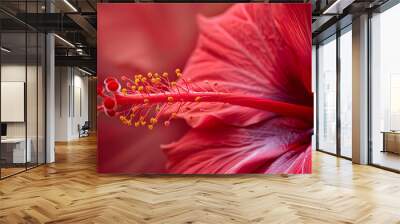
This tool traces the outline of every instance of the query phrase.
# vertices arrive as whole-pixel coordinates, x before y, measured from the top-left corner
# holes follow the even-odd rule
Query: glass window
[[[336,153],[336,83],[337,79],[336,66],[336,37],[334,36],[320,45],[318,49],[318,110],[318,149],[332,153]]]
[[[340,151],[342,156],[350,158],[352,157],[352,37],[351,26],[343,31],[340,37],[340,136],[340,144],[341,142]]]
[[[45,162],[45,67],[45,35],[8,15],[0,12],[0,17],[7,18],[7,23],[0,23],[0,43],[1,51],[0,64],[1,68],[0,82],[1,98],[0,96],[1,126],[0,163],[0,179],[12,175],[34,167]],[[34,13],[41,12],[43,1],[25,2],[21,1],[17,2],[10,2],[0,2],[0,7],[7,7],[16,11],[14,13]]]
[[[372,43],[371,56],[372,61],[371,86],[371,129],[372,151],[371,155],[373,164],[379,165],[393,169],[400,170],[400,105],[399,101],[400,91],[400,65],[399,61],[400,43],[400,32],[397,27],[400,20],[400,3],[384,12],[373,16],[371,20]]]
[[[26,142],[26,135],[27,131],[25,111],[26,87],[26,76],[27,72],[26,61],[26,32],[3,32],[1,35],[1,43],[2,49],[6,49],[1,51],[1,107],[1,122],[3,130],[1,144],[1,172],[2,178],[26,170],[26,162],[30,162],[31,155],[30,147],[30,142]]]

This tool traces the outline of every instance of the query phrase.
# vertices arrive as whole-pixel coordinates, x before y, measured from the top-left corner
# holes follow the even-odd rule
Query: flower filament
[[[98,108],[110,116],[119,116],[121,123],[130,126],[138,127],[145,126],[150,130],[154,129],[161,117],[167,117],[163,122],[164,126],[169,126],[171,120],[177,118],[179,113],[190,111],[192,104],[212,102],[225,103],[268,111],[287,116],[298,117],[304,119],[312,119],[313,114],[312,107],[283,102],[245,94],[235,93],[217,89],[219,83],[209,83],[206,79],[204,88],[182,78],[182,74],[180,69],[176,69],[174,77],[170,77],[166,71],[161,74],[155,73],[149,73],[145,76],[140,74],[136,75],[131,79],[125,75],[121,77],[122,84],[115,78],[108,78],[104,80],[104,87],[99,95],[103,97],[103,104]],[[171,82],[170,78],[174,79]]]

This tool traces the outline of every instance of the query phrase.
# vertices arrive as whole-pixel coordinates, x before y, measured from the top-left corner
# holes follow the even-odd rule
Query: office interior
[[[399,120],[399,102],[396,98],[399,94],[399,66],[396,60],[396,53],[399,49],[398,39],[400,34],[394,27],[400,19],[400,5],[389,2],[385,4],[392,4],[390,8],[384,4],[374,10],[369,10],[366,16],[365,27],[365,44],[357,47],[365,47],[359,53],[365,54],[365,77],[353,77],[358,68],[352,68],[356,55],[351,51],[355,48],[354,43],[360,44],[354,37],[353,25],[349,18],[344,17],[339,28],[314,42],[313,53],[316,63],[314,81],[316,88],[316,127],[316,150],[324,152],[350,160],[359,148],[352,147],[352,132],[358,132],[357,127],[352,126],[353,119],[365,115],[363,129],[365,128],[364,138],[366,155],[364,163],[395,171],[400,171],[399,140],[400,135]],[[353,103],[356,93],[353,87],[364,88],[362,95],[365,99],[363,103],[364,114],[354,113],[351,108],[359,102]],[[354,82],[363,82],[361,86],[353,85]]]
[[[96,55],[87,56],[92,49],[79,43],[73,44],[66,39],[65,34],[49,33],[54,27],[37,26],[46,19],[29,17],[47,13],[51,10],[54,14],[70,7],[61,1],[1,1],[0,21],[1,67],[1,108],[0,178],[3,179],[47,163],[55,162],[54,149],[54,143],[76,140],[86,135],[90,132],[95,132],[96,124],[96,88],[95,63],[77,62],[83,65],[68,64],[69,57],[79,56],[94,59]],[[78,33],[68,32],[72,37],[81,38]]]
[[[87,12],[83,18],[95,25],[95,1],[89,3],[77,1],[76,6],[56,1],[16,1],[8,0],[1,3],[1,17],[3,22],[1,32],[1,127],[2,133],[1,156],[1,177],[3,178],[54,160],[53,158],[46,159],[46,150],[57,142],[69,141],[79,138],[81,127],[91,124],[90,131],[96,132],[96,91],[95,43],[91,37],[95,31],[95,26],[81,27],[66,19],[65,24],[57,24],[53,27],[43,24],[43,18],[32,16],[41,14],[62,12],[74,14]],[[364,121],[368,132],[365,141],[369,142],[367,152],[367,158],[364,163],[397,171],[400,170],[399,134],[400,126],[400,104],[397,99],[400,89],[400,69],[396,56],[400,49],[398,41],[400,34],[395,27],[400,18],[400,5],[394,1],[362,2],[354,1],[344,7],[344,12],[338,15],[313,16],[313,79],[315,91],[315,126],[314,145],[316,150],[351,160],[353,155],[352,136],[354,129],[352,125],[353,116],[360,116],[352,112],[354,59],[353,46],[355,41],[352,23],[356,14],[364,13],[368,17],[365,22],[367,27],[366,35],[368,40],[363,49],[369,55],[366,63],[367,83],[365,83],[367,103],[367,117]],[[328,1],[312,1],[314,12],[333,4]],[[50,97],[54,98],[53,103],[48,102],[49,91],[53,91]],[[335,22],[320,23],[330,17]],[[53,123],[53,133],[49,133],[49,123]],[[48,121],[53,115],[55,120]],[[357,12],[345,12],[351,9]]]

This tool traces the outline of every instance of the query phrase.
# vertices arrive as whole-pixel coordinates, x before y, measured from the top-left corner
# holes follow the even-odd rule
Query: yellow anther
[[[176,114],[175,112],[171,114],[171,118],[174,118],[172,119],[176,118],[177,114],[177,112]]]
[[[144,120],[144,116],[140,116],[139,120],[142,121]]]
[[[125,117],[121,115],[119,118],[121,121],[125,120]]]
[[[143,86],[139,86],[138,89],[138,91],[143,91]]]
[[[201,98],[200,96],[197,96],[195,99],[196,102],[199,102]]]
[[[172,96],[170,96],[166,99],[170,102],[173,102],[174,100]]]
[[[158,73],[154,73],[154,77],[158,78],[159,76],[159,74]]]
[[[130,126],[132,125],[131,120],[127,120],[129,121],[126,121],[126,123],[129,127]]]
[[[164,126],[169,126],[170,125],[170,121],[165,121],[164,124]]]
[[[135,83],[137,86],[140,81],[140,79],[138,78],[135,79]]]
[[[175,71],[177,73],[181,73],[181,71],[178,67]]]
[[[143,126],[146,125],[146,121],[141,121],[141,125]]]
[[[178,78],[182,76],[182,73],[176,73],[176,75]]]
[[[165,72],[161,75],[166,78],[167,76],[168,78],[168,73],[166,72]]]
[[[152,83],[156,83],[157,81],[157,79],[156,78],[152,78],[151,81]]]
[[[136,90],[136,86],[131,86],[131,88],[134,92]]]
[[[148,72],[150,73],[147,74],[148,78],[152,78],[152,73]]]
[[[175,82],[171,82],[171,86],[174,86],[172,87],[176,86],[177,83]]]
[[[147,99],[144,99],[144,104],[145,104],[149,103],[149,99],[145,98]]]
[[[135,114],[133,113],[131,113],[130,116],[131,119],[135,117]]]
[[[126,88],[122,88],[121,91],[123,94],[126,94],[127,90]]]
[[[139,80],[140,79],[143,77],[140,73],[138,76]]]
[[[134,125],[135,127],[139,127],[140,125],[140,123],[139,122],[135,122]]]
[[[156,83],[159,83],[161,80],[158,76],[156,79]]]
[[[153,124],[157,123],[157,119],[155,118],[151,118],[150,121],[151,124]]]
[[[152,125],[148,125],[148,129],[151,130],[155,127]]]
[[[145,77],[141,78],[141,80],[142,82],[146,82],[148,80],[146,79],[148,78]]]

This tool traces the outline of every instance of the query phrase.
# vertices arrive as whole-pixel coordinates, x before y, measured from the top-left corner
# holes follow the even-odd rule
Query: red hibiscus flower
[[[104,98],[103,108],[109,116],[119,115],[122,122],[129,125],[140,126],[146,125],[150,129],[164,116],[170,116],[163,124],[169,125],[170,120],[177,117],[183,118],[192,128],[178,141],[162,146],[167,158],[167,170],[171,173],[205,174],[218,173],[222,174],[249,173],[311,173],[311,137],[313,129],[313,122],[311,82],[311,38],[310,21],[311,9],[309,4],[237,4],[221,15],[210,19],[200,17],[198,21],[200,30],[197,46],[184,69],[183,75],[177,70],[178,82],[170,81],[168,74],[150,74],[146,76],[138,75],[133,80],[123,76],[124,89],[116,79],[110,78],[105,80],[106,89],[99,92]]]
[[[216,88],[223,87],[224,91],[238,93],[246,96],[253,95],[312,108],[313,96],[311,90],[311,39],[310,20],[311,10],[309,4],[238,4],[222,15],[211,19],[199,18],[200,35],[196,49],[193,53],[185,69],[185,78],[205,88],[217,84]],[[271,113],[269,109],[263,110],[218,103],[196,104],[190,110],[182,115],[193,128],[179,141],[163,146],[168,158],[167,169],[174,173],[311,173],[311,138],[313,125],[312,120],[312,110],[307,111],[308,119],[299,119],[294,116],[280,116],[286,112]]]

